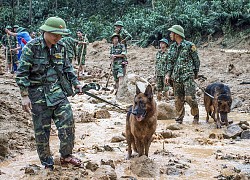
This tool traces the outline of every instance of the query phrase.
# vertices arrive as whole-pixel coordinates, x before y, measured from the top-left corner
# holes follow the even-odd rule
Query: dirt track
[[[176,138],[164,139],[160,134],[173,120],[158,121],[156,137],[150,149],[149,156],[152,161],[145,159],[138,159],[127,161],[124,158],[126,154],[126,142],[122,141],[118,143],[110,143],[111,139],[116,135],[123,137],[121,134],[125,131],[125,114],[119,112],[115,109],[90,99],[86,96],[77,96],[71,99],[76,121],[76,137],[75,154],[85,162],[85,167],[89,162],[96,163],[99,167],[102,158],[104,161],[113,160],[118,179],[136,177],[140,176],[140,173],[149,178],[156,179],[217,179],[225,177],[239,177],[246,173],[250,173],[249,140],[240,140],[224,139],[220,136],[226,128],[217,130],[212,122],[208,124],[205,123],[205,114],[203,104],[203,95],[201,90],[197,89],[197,94],[201,112],[201,122],[197,127],[191,124],[192,118],[187,107],[184,123],[179,130],[171,130],[171,133],[176,134]],[[36,153],[34,143],[34,137],[30,115],[23,113],[21,109],[19,92],[12,75],[8,74],[0,75],[0,112],[0,144],[6,145],[6,157],[0,164],[0,179],[75,179],[71,177],[77,177],[80,179],[95,177],[99,174],[88,169],[62,168],[57,166],[55,172],[50,172],[39,170],[34,172],[38,175],[29,175],[24,173],[26,165],[33,164],[40,166]],[[197,81],[203,87],[213,82],[222,82],[229,85],[234,101],[237,105],[228,116],[234,123],[244,120],[250,122],[250,100],[249,96],[250,92],[250,84],[239,85],[243,82],[250,82],[250,56],[249,52],[223,51],[212,44],[212,48],[198,49],[201,61],[201,65],[200,74],[204,75],[207,79],[206,81]],[[87,68],[92,78],[85,81],[86,82],[94,80],[104,86],[108,72],[109,63],[109,45],[104,41],[91,43],[88,50],[87,63]],[[128,73],[133,73],[138,74],[147,79],[151,78],[153,74],[154,57],[157,50],[153,47],[143,49],[135,46],[128,46],[128,58],[129,62]],[[106,119],[94,118],[94,112],[107,109],[111,117]],[[58,156],[58,140],[56,136],[51,136],[51,148],[54,155]],[[101,92],[103,96],[110,100],[115,98],[107,92]],[[105,150],[106,145],[112,147],[113,151],[109,151]],[[245,50],[249,50],[250,43],[244,45]],[[213,133],[217,136],[213,139],[208,137]],[[141,165],[148,164],[147,168],[136,163],[142,161]],[[93,121],[86,123],[80,122],[85,120]],[[107,111],[100,112],[107,116]],[[113,170],[106,167],[111,173]],[[51,133],[56,134],[56,129]],[[33,165],[31,169],[37,169]],[[141,168],[142,171],[134,171]]]

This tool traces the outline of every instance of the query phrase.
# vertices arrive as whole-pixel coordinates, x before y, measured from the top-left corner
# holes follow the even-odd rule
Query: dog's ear
[[[136,86],[136,94],[137,96],[140,92],[141,94],[141,92],[137,85]]]
[[[152,85],[151,87],[150,83],[146,88],[145,93],[144,93],[148,98],[149,99],[151,100],[153,97]]]

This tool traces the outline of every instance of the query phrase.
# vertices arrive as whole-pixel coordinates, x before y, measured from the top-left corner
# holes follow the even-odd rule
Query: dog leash
[[[214,96],[213,96],[208,93],[195,81],[194,81],[198,88],[202,90],[204,94],[205,94],[211,98],[214,99]]]

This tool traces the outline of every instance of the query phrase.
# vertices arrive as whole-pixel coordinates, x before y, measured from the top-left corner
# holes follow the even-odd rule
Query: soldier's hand
[[[77,94],[81,95],[85,93],[82,91],[82,89],[83,85],[77,85],[76,84],[75,89],[77,93]]]
[[[30,114],[31,114],[31,111],[32,107],[31,102],[28,96],[23,96],[22,99],[22,109],[26,112]]]
[[[113,54],[110,56],[112,60],[113,60],[117,57]]]

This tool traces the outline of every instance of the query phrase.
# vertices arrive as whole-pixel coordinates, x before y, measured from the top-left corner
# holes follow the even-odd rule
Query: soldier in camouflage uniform
[[[132,37],[130,33],[128,33],[128,31],[124,29],[124,25],[122,21],[118,21],[114,24],[115,28],[115,33],[120,35],[121,41],[120,43],[125,45],[126,51],[127,49],[127,41],[132,39]]]
[[[52,61],[62,74],[66,76],[74,87],[79,90],[80,94],[82,93],[82,87],[75,74],[72,65],[67,59],[64,43],[59,41],[63,35],[68,33],[64,20],[58,17],[49,17],[40,28],[43,32],[42,36],[38,37],[27,43],[23,50],[23,51],[17,73],[16,80],[21,92],[23,110],[29,113],[31,109],[34,127],[37,150],[41,162],[46,168],[53,169],[53,158],[50,152],[49,144],[51,124],[51,120],[52,118],[58,130],[58,134],[60,141],[60,145],[61,163],[70,163],[76,166],[80,166],[82,161],[72,156],[72,151],[74,146],[75,132],[75,128],[71,106],[60,84],[59,76],[51,62]]]
[[[171,76],[174,82],[173,85],[174,91],[175,103],[177,114],[176,123],[182,123],[185,114],[184,103],[186,102],[190,105],[191,109],[191,113],[194,117],[193,124],[198,124],[199,118],[199,113],[198,104],[195,95],[195,84],[194,80],[198,77],[199,68],[200,66],[200,62],[197,51],[195,45],[191,42],[185,40],[184,30],[180,25],[175,25],[168,29],[170,32],[171,30],[170,39],[175,42],[170,46],[168,53],[168,59],[169,63],[167,65],[167,72],[165,78],[166,83],[168,84]]]
[[[124,45],[120,43],[120,35],[115,33],[111,36],[111,40],[113,44],[111,47],[110,52],[110,57],[112,61],[112,67],[113,75],[115,82],[115,89],[118,90],[119,85],[121,85],[123,81],[126,71],[126,64],[123,62],[126,61],[126,55],[127,53]],[[116,92],[117,94],[117,91]]]
[[[17,49],[17,39],[15,37],[8,34],[5,34],[2,38],[2,44],[5,51],[5,57],[7,61],[7,72],[13,72],[13,68],[12,68],[14,64],[14,63],[18,63],[17,54],[16,47]],[[11,26],[6,26],[7,31],[12,29]]]
[[[68,35],[66,35],[60,40],[65,43],[66,46],[67,56],[70,62],[73,63],[75,58],[76,58],[76,55],[78,54],[76,54],[78,42],[79,41],[75,39]]]
[[[167,96],[167,93],[169,89],[169,85],[166,85],[165,82],[166,67],[167,63],[167,48],[169,44],[168,40],[164,38],[160,40],[160,46],[161,50],[158,51],[156,55],[155,68],[156,85],[157,95],[157,99],[160,100],[161,100],[162,94],[163,91],[164,96]]]
[[[84,36],[82,30],[78,30],[77,32],[78,40],[84,43],[78,44],[77,49],[77,62],[79,66],[78,72],[80,75],[84,75],[85,71],[85,66],[86,56],[85,58],[87,51],[87,46],[89,43],[88,39],[86,35],[86,33]]]

